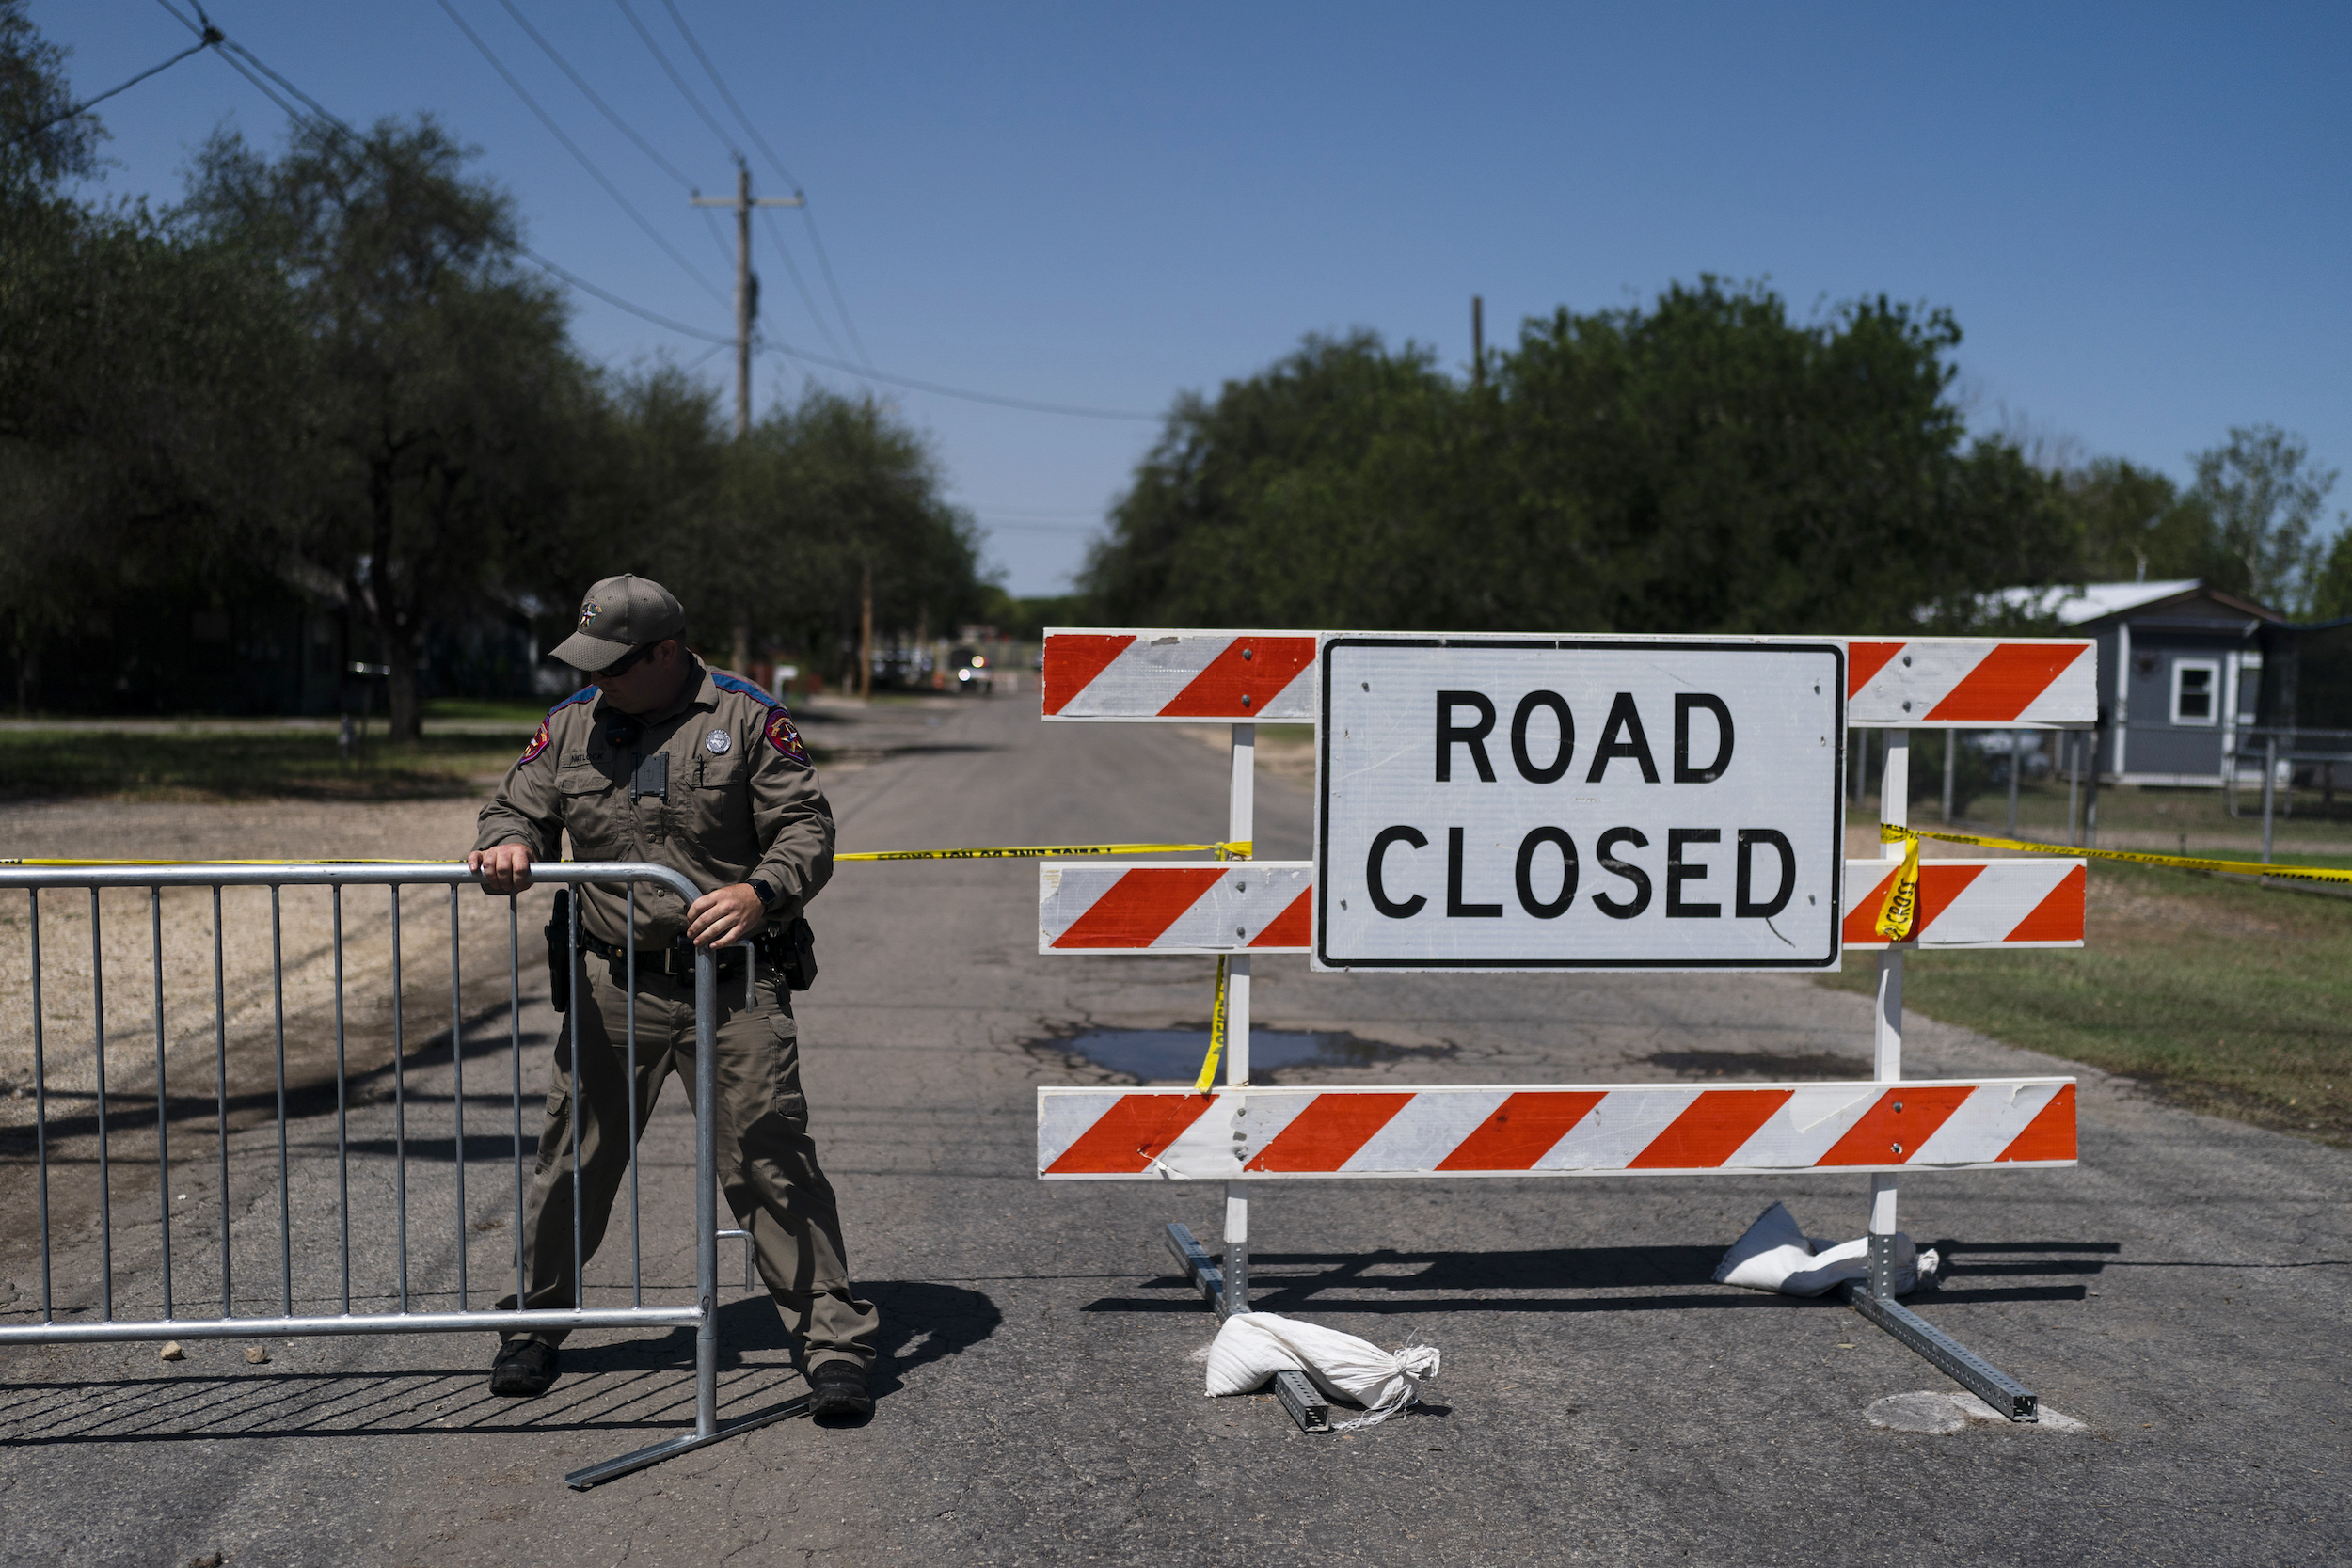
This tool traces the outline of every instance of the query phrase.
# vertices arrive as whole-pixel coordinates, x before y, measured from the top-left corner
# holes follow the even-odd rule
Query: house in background
[[[2227,783],[2240,731],[2254,724],[2264,663],[2258,633],[2285,618],[2273,609],[2196,579],[2089,584],[2077,590],[2011,591],[2001,597],[2014,607],[2058,617],[2067,635],[2096,639],[2101,726],[2096,768],[2103,782],[2165,786],[2219,786]]]

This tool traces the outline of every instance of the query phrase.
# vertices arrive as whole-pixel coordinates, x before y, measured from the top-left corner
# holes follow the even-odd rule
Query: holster
[[[755,950],[785,980],[788,990],[804,991],[810,989],[818,974],[812,928],[804,918],[797,916],[789,922],[765,927],[755,940]]]
[[[570,942],[571,890],[567,888],[558,888],[553,896],[550,918],[544,930],[548,946],[550,1005],[558,1015],[567,1012],[571,997],[572,970]]]

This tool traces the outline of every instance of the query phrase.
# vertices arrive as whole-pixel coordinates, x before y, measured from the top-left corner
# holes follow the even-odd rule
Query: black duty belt
[[[639,976],[657,974],[689,981],[694,976],[696,950],[691,943],[664,948],[636,950],[636,966]],[[582,933],[580,940],[582,950],[610,961],[616,978],[626,978],[628,950]],[[742,974],[745,954],[739,945],[721,950],[716,956],[717,978],[725,979]]]

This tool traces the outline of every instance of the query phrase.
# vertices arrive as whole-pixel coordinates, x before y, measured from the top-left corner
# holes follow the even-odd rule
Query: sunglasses
[[[656,642],[637,646],[599,673],[600,676],[607,679],[624,674],[649,657],[660,643]]]

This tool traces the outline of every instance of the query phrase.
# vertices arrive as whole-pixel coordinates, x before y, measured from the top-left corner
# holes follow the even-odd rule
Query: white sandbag
[[[1209,1352],[1205,1391],[1212,1397],[1252,1392],[1263,1386],[1279,1370],[1302,1371],[1327,1399],[1345,1400],[1367,1407],[1364,1417],[1334,1424],[1334,1431],[1367,1425],[1399,1415],[1417,1398],[1419,1384],[1438,1375],[1440,1354],[1434,1347],[1408,1344],[1392,1354],[1357,1337],[1277,1314],[1248,1312],[1227,1319]]]
[[[1769,1207],[1724,1256],[1712,1275],[1716,1282],[1801,1296],[1817,1296],[1846,1281],[1867,1278],[1867,1237],[1841,1243],[1806,1236],[1783,1203],[1777,1201]],[[1895,1235],[1896,1294],[1911,1294],[1924,1278],[1931,1280],[1941,1263],[1932,1248],[1921,1254],[1906,1232]]]

